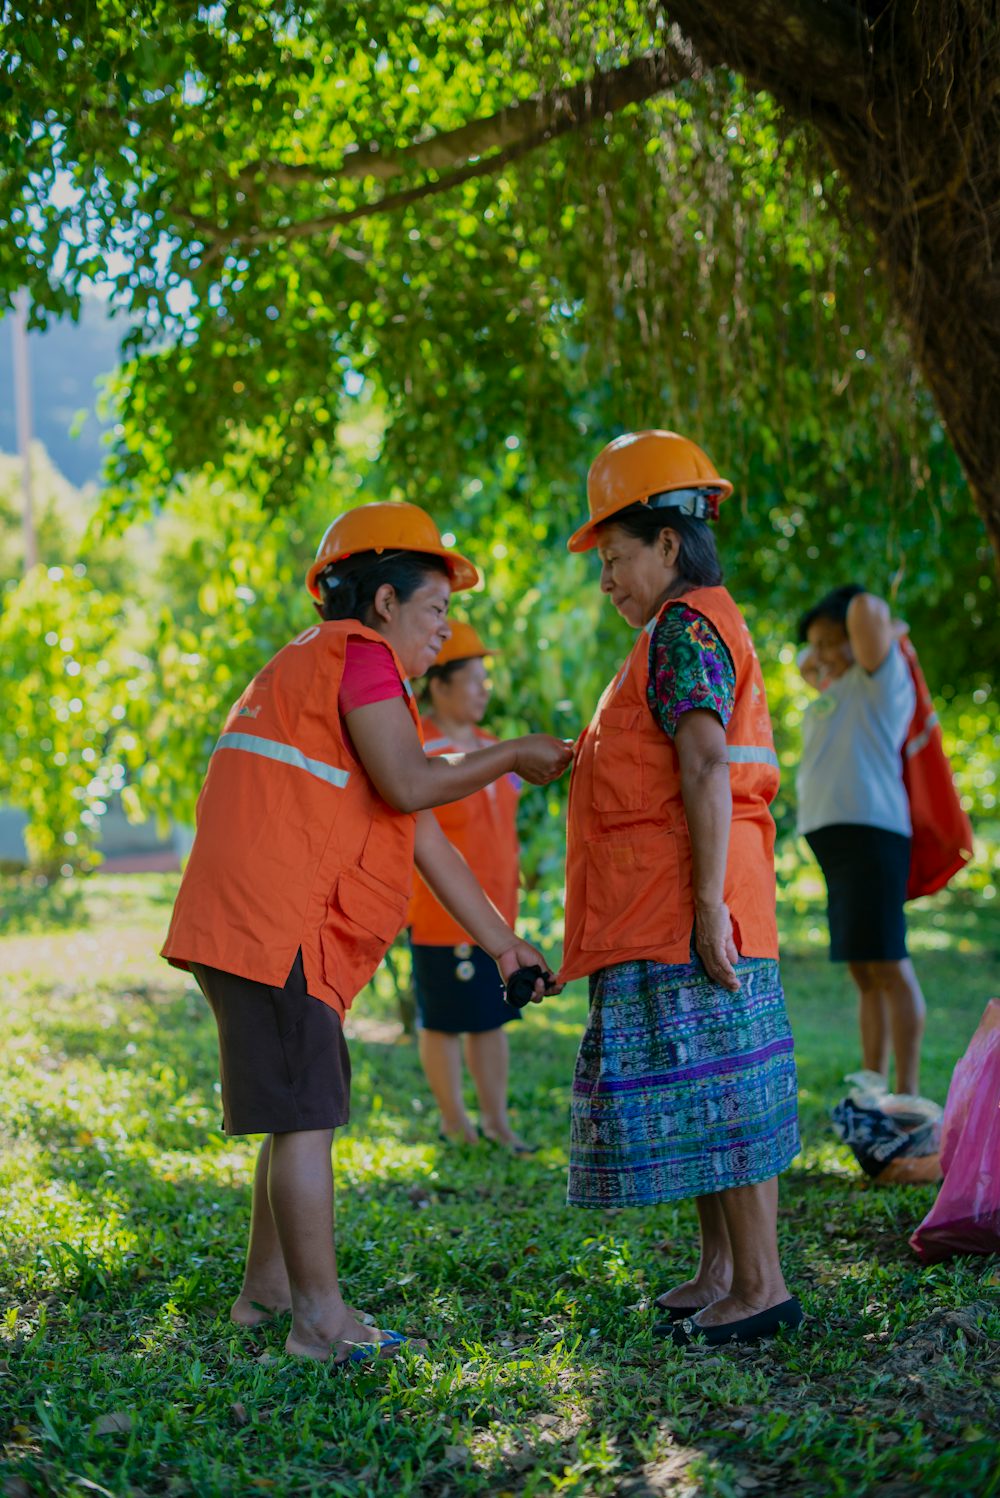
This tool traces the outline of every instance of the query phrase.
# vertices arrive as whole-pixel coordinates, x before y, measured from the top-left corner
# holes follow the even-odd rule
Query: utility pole
[[[22,464],[22,521],[24,552],[24,571],[26,575],[39,561],[34,516],[31,462],[31,393],[27,327],[29,302],[27,289],[22,288],[14,295],[13,330],[13,356],[18,448]]]

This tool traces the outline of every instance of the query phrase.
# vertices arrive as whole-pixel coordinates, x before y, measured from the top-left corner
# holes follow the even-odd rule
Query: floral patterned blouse
[[[686,605],[670,608],[657,625],[650,640],[647,700],[655,721],[671,738],[675,735],[680,716],[691,709],[706,709],[715,712],[724,728],[728,725],[735,703],[735,670],[730,654],[719,633],[705,616]]]

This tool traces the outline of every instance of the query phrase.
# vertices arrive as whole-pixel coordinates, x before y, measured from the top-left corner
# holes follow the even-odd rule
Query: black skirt
[[[412,943],[413,977],[420,1028],[454,1034],[489,1032],[521,1017],[520,1012],[506,1003],[503,985],[495,961],[481,948],[466,943],[456,946],[434,946]]]
[[[283,987],[275,987],[193,963],[191,969],[214,1014],[218,1029],[224,1129],[227,1134],[279,1133],[331,1129],[349,1121],[351,1065],[339,1013],[307,992],[300,950]]]
[[[840,824],[819,828],[805,836],[822,869],[827,887],[831,961],[898,961],[907,957],[904,905],[909,874],[911,838],[884,829],[858,824]]]

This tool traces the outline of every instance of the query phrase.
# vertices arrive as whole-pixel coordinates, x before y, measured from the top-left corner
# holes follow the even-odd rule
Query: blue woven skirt
[[[665,965],[643,960],[614,965],[590,976],[590,1014],[577,1059],[572,1096],[568,1202],[573,1205],[607,1208],[652,1204],[707,1194],[767,1180],[787,1167],[799,1150],[796,1070],[777,960],[741,959],[735,967],[741,989],[734,994],[712,982],[698,958],[689,964]]]

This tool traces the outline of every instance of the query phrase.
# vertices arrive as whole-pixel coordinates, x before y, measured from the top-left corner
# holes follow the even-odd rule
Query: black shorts
[[[869,825],[840,824],[824,827],[806,834],[806,839],[822,869],[827,886],[831,961],[897,961],[907,958],[904,906],[909,875],[911,838]]]
[[[420,1028],[452,1034],[489,1032],[521,1017],[520,1011],[506,1003],[503,984],[495,961],[480,947],[469,944],[454,946],[435,946],[412,943],[414,985]]]
[[[300,951],[283,987],[275,987],[193,963],[191,969],[213,1011],[218,1027],[224,1127],[226,1134],[280,1133],[328,1129],[346,1124],[349,1120],[351,1065],[341,1020],[335,1009],[308,994]]]

